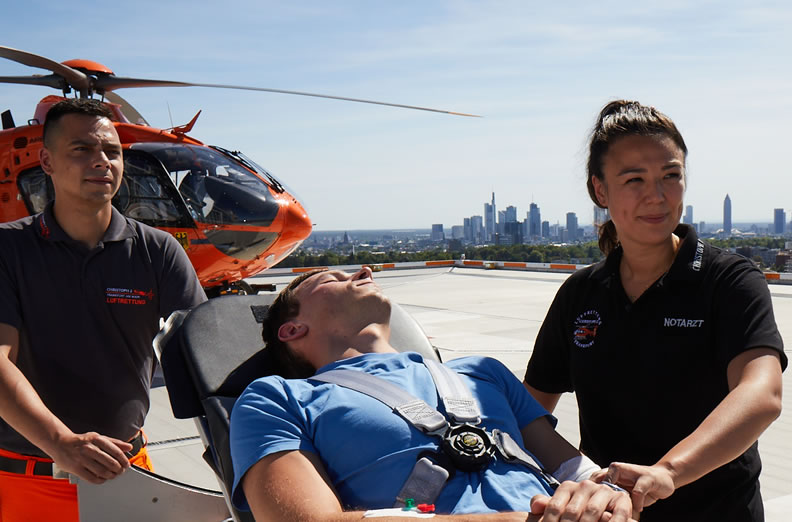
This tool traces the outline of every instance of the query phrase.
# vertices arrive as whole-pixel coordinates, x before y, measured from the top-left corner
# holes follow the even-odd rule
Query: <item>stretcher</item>
[[[154,348],[160,360],[173,414],[178,419],[194,419],[205,449],[203,458],[216,474],[221,492],[216,492],[190,486],[144,470],[134,469],[100,487],[77,480],[81,522],[107,521],[108,513],[114,513],[113,520],[120,522],[135,521],[164,522],[189,520],[199,522],[237,521],[248,522],[254,520],[250,513],[237,511],[230,503],[233,474],[229,444],[229,421],[234,402],[248,384],[257,378],[271,374],[269,357],[261,337],[262,325],[275,294],[240,296],[224,296],[209,300],[192,310],[175,312],[168,320],[154,341]],[[415,351],[430,359],[440,360],[440,356],[416,321],[398,305],[393,304],[391,314],[391,345],[401,351]]]

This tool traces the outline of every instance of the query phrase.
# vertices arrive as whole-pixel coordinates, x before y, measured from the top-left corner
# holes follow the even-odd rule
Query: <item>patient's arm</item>
[[[532,512],[545,514],[543,520],[554,521],[564,516],[563,520],[576,520],[585,513],[601,520],[608,520],[611,513],[613,522],[630,520],[633,513],[630,499],[626,492],[614,490],[606,485],[596,484],[588,480],[576,483],[568,481],[563,483],[551,498],[544,496],[535,496],[532,506]],[[543,416],[536,419],[524,427],[521,431],[525,448],[534,455],[552,475],[562,463],[580,455],[579,451],[554,430],[547,417]]]
[[[264,457],[249,469],[243,478],[242,485],[249,504],[257,521],[276,521],[281,522],[310,520],[320,522],[358,520],[363,518],[363,511],[353,512],[344,512],[341,504],[318,457],[314,453],[299,451],[286,451],[275,453]],[[531,517],[525,512],[467,515],[438,515],[435,520],[483,522],[490,521],[540,521],[540,517]],[[400,518],[377,518],[376,521],[404,521]]]

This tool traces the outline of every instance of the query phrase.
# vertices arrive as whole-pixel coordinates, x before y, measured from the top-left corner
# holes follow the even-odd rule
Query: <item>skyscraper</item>
[[[471,223],[471,218],[467,217],[468,218],[463,218],[463,238],[465,241],[472,242],[473,240],[473,233]]]
[[[471,225],[472,240],[474,244],[481,244],[485,242],[485,229],[483,223],[483,217],[479,215],[475,215],[470,217]]]
[[[732,214],[731,201],[729,195],[727,194],[724,200],[723,211],[723,233],[725,237],[731,236],[732,226]]]
[[[783,235],[785,231],[786,218],[786,214],[783,208],[775,208],[774,211],[774,220],[773,233],[779,235]]]
[[[693,207],[692,205],[688,205],[685,210],[685,214],[683,219],[683,223],[692,225],[694,223],[693,212]]]
[[[572,242],[577,240],[578,224],[576,213],[572,212],[568,212],[566,216],[567,241]]]
[[[486,236],[484,241],[492,241],[496,232],[497,222],[497,214],[494,191],[492,194],[491,203],[484,203],[484,223]]]
[[[530,203],[530,209],[527,216],[529,224],[528,227],[528,237],[532,240],[538,238],[542,236],[541,227],[541,223],[540,208],[534,203]]]
[[[505,213],[505,222],[509,223],[512,222],[517,222],[517,208],[514,206],[507,206]]]
[[[443,226],[442,224],[433,224],[432,227],[431,240],[434,242],[439,242],[444,240],[445,238]]]

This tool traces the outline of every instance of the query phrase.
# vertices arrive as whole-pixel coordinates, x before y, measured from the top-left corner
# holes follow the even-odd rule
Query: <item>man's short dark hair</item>
[[[45,147],[50,147],[51,136],[58,123],[63,116],[70,114],[80,114],[90,116],[103,117],[113,121],[115,117],[112,111],[104,104],[98,100],[85,98],[69,98],[54,104],[47,113],[43,129],[43,139]]]
[[[273,373],[286,378],[306,378],[312,376],[316,370],[310,363],[296,353],[284,342],[278,338],[278,331],[281,326],[298,315],[300,304],[295,295],[295,290],[306,280],[314,275],[326,271],[325,269],[318,269],[301,274],[290,282],[279,294],[270,306],[268,312],[268,316],[262,331],[262,337],[266,344],[266,349],[270,355]]]

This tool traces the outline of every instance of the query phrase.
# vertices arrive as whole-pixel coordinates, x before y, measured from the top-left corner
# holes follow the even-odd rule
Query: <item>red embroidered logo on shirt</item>
[[[111,304],[140,305],[144,305],[153,300],[154,295],[153,290],[145,291],[133,289],[119,288],[106,288],[106,303]]]
[[[40,232],[43,238],[49,238],[50,234],[50,230],[46,223],[45,219],[43,214],[39,216],[38,224],[39,222]]]
[[[573,333],[573,340],[574,344],[581,348],[587,348],[593,345],[598,329],[602,323],[599,313],[595,310],[589,310],[577,316],[575,320],[574,325],[575,329]]]

